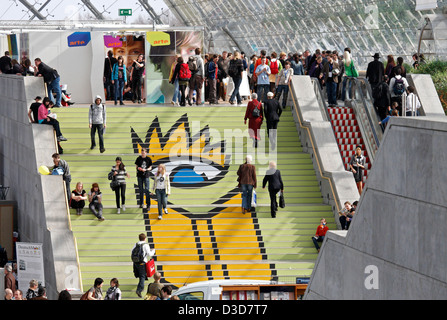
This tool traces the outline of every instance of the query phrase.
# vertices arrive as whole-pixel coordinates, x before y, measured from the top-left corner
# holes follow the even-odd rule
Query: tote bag
[[[146,270],[147,276],[148,278],[152,277],[155,273],[155,266],[154,259],[149,259],[151,260],[146,263]]]

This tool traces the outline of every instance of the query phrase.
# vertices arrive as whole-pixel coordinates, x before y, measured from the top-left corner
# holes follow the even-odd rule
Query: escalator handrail
[[[311,80],[314,85],[314,90],[315,88],[318,90],[323,106],[324,111],[326,116],[327,121],[330,121],[331,119],[328,111],[328,107],[325,99],[324,98],[323,90],[319,81],[318,82],[318,78],[312,77],[311,76]],[[317,98],[318,100],[318,97]]]
[[[371,127],[374,139],[378,148],[380,145],[380,141],[376,132],[375,127],[373,123],[370,115],[367,108],[365,98],[362,91],[360,90],[359,90],[361,101],[362,99],[362,105],[366,112],[370,126]],[[353,82],[355,86],[358,86],[360,84],[360,80],[356,78],[352,77],[347,77],[347,81],[349,81]],[[348,84],[346,89],[348,90],[349,87]]]

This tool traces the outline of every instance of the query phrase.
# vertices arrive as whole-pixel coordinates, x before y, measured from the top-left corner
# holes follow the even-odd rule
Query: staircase
[[[310,156],[304,153],[290,112],[283,112],[278,131],[277,163],[285,185],[286,208],[279,209],[276,220],[270,217],[270,202],[267,189],[262,189],[262,180],[270,158],[261,156],[262,142],[257,154],[249,139],[232,138],[228,133],[246,137],[246,126],[242,123],[246,107],[205,107],[137,106],[116,107],[107,105],[108,124],[105,135],[105,153],[101,154],[98,149],[90,150],[90,136],[88,126],[88,106],[78,106],[56,110],[64,136],[69,140],[61,144],[65,151],[61,157],[69,162],[72,178],[72,190],[78,181],[83,182],[85,191],[89,191],[92,183],[97,182],[103,194],[104,213],[105,221],[100,222],[85,208],[81,217],[71,210],[71,224],[77,243],[84,292],[92,286],[95,278],[102,277],[107,285],[112,277],[118,278],[124,299],[138,299],[135,293],[138,280],[133,275],[130,251],[142,232],[146,233],[151,247],[156,249],[155,263],[163,282],[176,288],[192,282],[216,279],[245,279],[276,280],[295,283],[297,277],[310,277],[317,255],[311,239],[321,218],[326,218],[330,229],[336,229],[331,207],[324,204]],[[149,211],[137,207],[138,190],[134,162],[142,146],[149,149],[148,154],[155,164],[174,160],[171,155],[183,154],[192,163],[171,169],[171,194],[168,198],[168,213],[159,221],[156,200],[152,198]],[[252,154],[258,170],[257,207],[254,213],[241,213],[241,199],[236,180],[236,173],[246,154]],[[127,181],[126,210],[117,215],[114,194],[109,187],[107,175],[117,156],[121,156],[131,177]]]
[[[328,111],[332,125],[340,151],[341,157],[346,170],[350,171],[350,167],[349,164],[357,146],[362,147],[362,152],[365,157],[365,169],[363,173],[363,185],[366,182],[369,169],[371,168],[371,164],[360,129],[353,110],[351,107],[329,107]]]

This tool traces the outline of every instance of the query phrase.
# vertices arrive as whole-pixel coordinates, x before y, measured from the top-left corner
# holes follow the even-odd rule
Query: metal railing
[[[379,147],[383,134],[383,132],[379,124],[379,120],[376,109],[374,108],[370,85],[365,79],[348,77],[346,80],[346,87],[347,89],[351,87],[352,93],[350,96],[352,105],[365,143],[366,148],[370,156],[371,162],[372,162]]]
[[[320,83],[317,78],[315,78],[311,77],[311,81],[313,85],[315,95],[316,95],[320,109],[322,115],[324,120],[327,121],[331,121],[331,119],[328,110],[328,106],[326,100],[325,95]]]

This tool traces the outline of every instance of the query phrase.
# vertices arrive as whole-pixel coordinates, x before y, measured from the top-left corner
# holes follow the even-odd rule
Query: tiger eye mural
[[[228,173],[232,171],[236,172],[239,164],[231,164],[233,150],[227,150],[227,143],[224,139],[213,141],[210,125],[201,126],[191,125],[186,112],[164,133],[161,128],[160,119],[156,116],[146,131],[139,132],[131,126],[132,147],[135,154],[139,154],[144,147],[153,163],[151,175],[155,174],[157,166],[163,162],[170,176],[171,194],[168,198],[169,213],[161,220],[155,219],[158,214],[155,196],[151,196],[151,206],[144,215],[148,240],[157,252],[156,259],[158,271],[162,273],[165,283],[192,282],[191,279],[177,278],[178,270],[171,265],[163,265],[167,261],[176,261],[193,258],[192,264],[196,261],[206,262],[194,265],[197,270],[196,276],[204,276],[195,281],[219,278],[231,278],[230,265],[223,263],[217,263],[223,260],[249,260],[258,262],[247,267],[247,273],[262,269],[269,269],[269,265],[261,263],[268,258],[262,245],[261,236],[255,212],[245,214],[241,213],[241,197],[234,174],[228,178]],[[245,242],[242,249],[232,249],[228,240]],[[268,270],[263,279],[270,279],[273,270]],[[165,240],[168,233],[171,239],[168,245]],[[135,198],[139,198],[137,186]],[[181,223],[183,230],[178,230]]]

